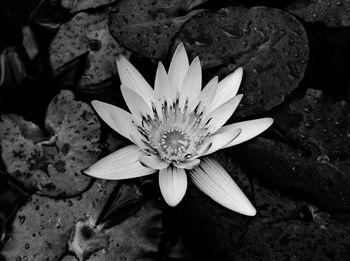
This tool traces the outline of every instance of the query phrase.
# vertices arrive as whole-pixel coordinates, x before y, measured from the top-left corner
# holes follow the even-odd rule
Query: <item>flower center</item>
[[[198,111],[198,106],[189,112],[187,101],[183,107],[179,107],[179,100],[178,96],[170,105],[165,100],[161,105],[161,112],[157,110],[155,104],[152,104],[153,115],[145,115],[141,113],[142,121],[140,125],[136,125],[138,130],[144,138],[143,142],[146,146],[145,151],[151,154],[156,155],[163,160],[167,161],[170,163],[178,163],[186,160],[197,154],[199,149],[210,134],[207,127],[207,123],[203,122],[203,111]]]
[[[186,134],[182,131],[178,129],[173,130],[172,128],[171,130],[165,131],[162,136],[160,141],[163,150],[169,153],[173,154],[177,154],[180,152],[184,152],[187,148],[189,144],[189,139]]]

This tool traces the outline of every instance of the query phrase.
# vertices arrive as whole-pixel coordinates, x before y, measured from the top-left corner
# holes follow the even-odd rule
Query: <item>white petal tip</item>
[[[257,212],[255,208],[250,204],[246,206],[244,207],[246,208],[236,209],[231,209],[234,211],[243,215],[250,216],[255,216]]]

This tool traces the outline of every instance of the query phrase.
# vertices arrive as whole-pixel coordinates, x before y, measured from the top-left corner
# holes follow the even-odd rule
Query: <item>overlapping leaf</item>
[[[211,69],[214,75],[224,76],[241,66],[244,68],[244,78],[240,90],[244,95],[241,104],[241,110],[237,110],[236,114],[240,116],[252,115],[264,112],[282,103],[287,96],[298,86],[304,75],[309,53],[306,33],[302,25],[292,16],[277,9],[262,7],[254,7],[249,9],[241,7],[231,7],[212,11],[206,12],[193,17],[186,23],[177,35],[174,47],[180,42],[184,42],[187,50],[192,56],[199,55],[202,61],[204,69]]]
[[[62,91],[59,95],[55,97],[48,107],[45,123],[48,134],[35,124],[25,120],[20,116],[9,114],[3,115],[0,123],[1,151],[1,155],[9,174],[11,175],[29,189],[41,195],[51,196],[55,197],[60,196],[66,197],[78,194],[85,190],[89,185],[91,178],[81,174],[81,170],[92,164],[98,159],[100,152],[100,125],[98,119],[88,104],[74,100],[73,92],[67,91]]]

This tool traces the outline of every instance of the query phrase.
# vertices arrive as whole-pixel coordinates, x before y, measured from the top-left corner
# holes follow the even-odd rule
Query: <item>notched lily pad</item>
[[[79,101],[75,101],[73,93],[69,91],[60,91],[62,92],[53,99],[48,108],[45,122],[46,128],[46,132],[40,129],[36,124],[26,121],[20,116],[11,114],[3,115],[0,124],[1,147],[2,151],[1,156],[6,166],[7,172],[23,184],[24,186],[40,195],[56,197],[66,197],[79,194],[87,188],[91,180],[91,178],[81,174],[81,170],[92,164],[97,160],[100,153],[100,125],[98,120],[89,105]]]
[[[58,261],[69,251],[75,256],[66,256],[65,260],[96,260],[101,261],[106,260],[152,260],[157,253],[161,232],[160,210],[155,202],[146,202],[138,212],[114,227],[106,229],[100,226],[95,226],[98,216],[118,182],[104,181],[100,180],[94,183],[90,189],[77,197],[67,200],[56,200],[34,195],[29,203],[19,211],[14,222],[12,234],[2,250],[2,255],[8,260],[15,260],[19,257],[23,260],[45,260]]]
[[[205,0],[179,0],[175,1],[159,0],[149,0],[145,1],[131,0],[118,1],[110,17],[110,29],[112,34],[122,45],[135,52],[141,55],[155,59],[165,59],[168,53],[170,42],[185,21],[194,15],[200,12],[200,10],[190,11],[196,6],[205,2]]]
[[[68,22],[60,26],[57,33],[54,38],[49,49],[50,62],[54,70],[58,69],[75,58],[87,52],[88,52],[87,63],[85,67],[85,71],[79,83],[79,88],[85,91],[91,91],[98,88],[98,84],[108,80],[117,73],[115,60],[118,53],[122,53],[127,56],[130,53],[120,46],[109,33],[108,22],[108,11],[102,13],[98,13],[90,14],[82,12],[77,14]]]
[[[239,91],[244,94],[241,104],[241,109],[237,111],[237,115],[242,116],[252,115],[264,112],[282,103],[287,96],[298,86],[299,82],[303,79],[309,52],[307,35],[302,25],[292,16],[278,9],[262,7],[256,7],[248,9],[243,7],[229,7],[214,12],[210,11],[202,13],[193,17],[187,22],[176,36],[174,47],[180,42],[184,42],[186,49],[192,57],[196,55],[200,56],[204,69],[211,69],[213,75],[225,76],[241,65],[244,69],[244,78]]]
[[[16,260],[19,256],[23,261],[27,256],[27,260],[48,260],[52,261],[57,260],[66,252],[67,244],[74,232],[75,224],[81,220],[93,222],[97,219],[98,215],[117,183],[115,182],[98,181],[86,192],[74,198],[66,200],[59,200],[33,195],[28,203],[19,210],[13,224],[13,228],[8,240],[4,246],[1,253],[8,260]]]
[[[287,7],[286,10],[301,19],[307,22],[315,22],[322,23],[328,26],[333,27],[345,27],[350,26],[350,2],[346,0],[339,0],[335,1],[325,0],[308,0],[294,3]]]

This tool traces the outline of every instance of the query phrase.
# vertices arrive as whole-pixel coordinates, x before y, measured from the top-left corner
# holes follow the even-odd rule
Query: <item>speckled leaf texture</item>
[[[86,91],[90,91],[96,89],[98,84],[109,79],[117,73],[115,61],[118,54],[121,53],[127,56],[130,53],[119,45],[110,34],[108,24],[108,10],[103,12],[91,14],[85,12],[81,12],[76,15],[68,22],[60,26],[57,33],[53,39],[50,46],[49,51],[50,60],[53,70],[55,70],[77,57],[88,52],[87,62],[85,70],[79,83],[79,89]]]
[[[242,65],[244,72],[244,79],[239,92],[245,94],[235,115],[242,116],[250,116],[265,112],[282,103],[291,92],[296,89],[303,78],[308,59],[309,52],[307,35],[302,25],[291,15],[278,9],[262,7],[245,8],[241,7],[229,7],[213,11],[209,11],[196,15],[186,22],[177,35],[173,48],[180,42],[184,43],[187,51],[192,58],[198,55],[202,62],[204,69],[211,69],[213,75],[225,76]]]
[[[206,1],[200,0],[192,0],[188,1],[182,0],[169,1],[165,0],[149,0],[145,1],[131,0],[123,0],[116,3],[110,17],[110,27],[111,33],[120,44],[140,55],[155,59],[166,59],[171,41],[185,21],[194,15],[200,12],[200,10],[191,10]]]
[[[0,123],[1,151],[1,155],[6,167],[8,173],[24,185],[28,189],[38,194],[53,197],[67,197],[76,195],[88,188],[91,178],[82,174],[81,171],[94,163],[98,159],[100,152],[100,124],[92,109],[88,104],[75,100],[72,92],[68,91],[61,91],[52,101],[48,108],[45,123],[45,130],[41,129],[38,125],[27,121],[20,116],[12,114],[3,114]]]

